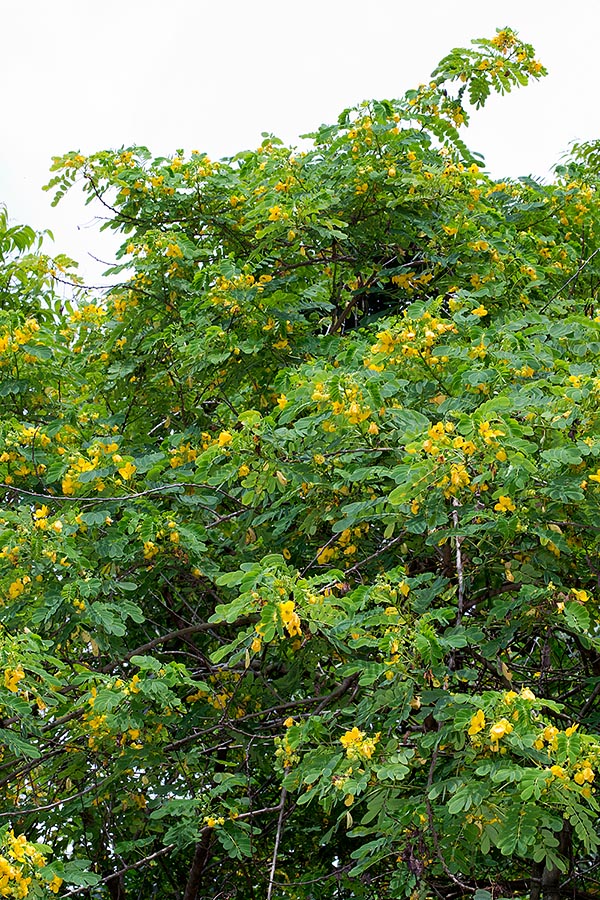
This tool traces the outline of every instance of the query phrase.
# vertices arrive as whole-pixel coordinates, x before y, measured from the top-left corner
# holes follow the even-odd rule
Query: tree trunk
[[[198,900],[204,868],[208,859],[213,835],[211,830],[206,830],[201,839],[196,845],[193,861],[190,870],[187,883],[185,889],[183,900]]]
[[[562,872],[557,868],[553,866],[551,867],[545,867],[541,876],[541,890],[542,900],[561,900],[561,882]],[[572,830],[569,822],[565,821],[560,835],[559,848],[560,855],[569,861],[569,869],[571,868],[572,858]],[[536,900],[532,889],[531,896],[532,900]]]
[[[532,872],[530,882],[530,900],[541,900],[542,879],[543,867],[541,863],[533,863]]]

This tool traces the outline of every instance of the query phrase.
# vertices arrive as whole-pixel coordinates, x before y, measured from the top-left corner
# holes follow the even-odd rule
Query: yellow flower
[[[520,695],[522,699],[533,701],[536,699],[534,694],[533,693],[530,689],[525,687],[521,690],[521,694]]]
[[[359,757],[367,759],[371,759],[380,736],[380,732],[376,733],[373,737],[365,738],[365,733],[356,727],[347,732],[340,738],[340,742],[346,751],[346,754],[349,759],[355,759]]]
[[[488,314],[488,310],[482,305],[479,306],[471,311],[471,314],[479,317],[483,317],[487,315]]]
[[[25,674],[21,665],[20,664],[14,669],[5,669],[4,674],[4,682],[5,686],[10,692],[15,693],[18,691],[18,683],[25,678]]]
[[[504,432],[498,429],[494,429],[491,427],[489,422],[485,421],[480,423],[479,428],[479,432],[483,438],[486,444],[491,444],[497,436],[503,436]]]
[[[340,742],[345,749],[347,749],[354,744],[361,742],[364,737],[364,732],[360,731],[355,725],[352,730],[348,731],[340,738]]]
[[[64,495],[73,495],[78,484],[77,478],[70,474],[66,474],[62,480],[62,490]]]
[[[232,435],[228,431],[224,431],[220,433],[218,440],[218,446],[223,447],[231,443],[233,439]]]
[[[119,474],[126,480],[129,480],[137,470],[137,468],[135,465],[128,461],[124,466],[118,469]]]
[[[515,511],[516,507],[514,503],[509,496],[500,496],[497,503],[494,505],[494,509],[501,512]]]
[[[286,396],[286,395],[282,393],[277,399],[277,406],[278,404],[280,410],[284,410],[288,403],[288,400]]]
[[[571,592],[577,601],[584,602],[584,603],[588,601],[589,597],[588,593],[584,590],[580,590],[572,588]]]
[[[248,475],[250,471],[250,469],[246,464],[242,464],[239,468],[238,471],[238,475],[241,479],[242,478]]]
[[[281,619],[285,629],[291,637],[302,634],[300,625],[301,625],[299,616],[295,611],[295,604],[293,600],[289,600],[278,604]]]
[[[556,777],[561,779],[566,777],[566,773],[564,769],[559,765],[554,765],[550,767],[550,772]]]
[[[575,724],[565,729],[565,735],[568,737],[572,736],[577,730],[579,726],[579,724]]]
[[[475,735],[484,729],[486,725],[485,715],[483,710],[479,709],[473,716],[470,722],[470,726],[467,733],[471,736]]]
[[[450,480],[453,487],[456,488],[470,484],[470,477],[466,468],[461,464],[453,464],[451,467]]]
[[[512,724],[507,719],[503,718],[490,727],[490,737],[492,742],[497,744],[500,739],[506,735],[511,733],[513,729]]]

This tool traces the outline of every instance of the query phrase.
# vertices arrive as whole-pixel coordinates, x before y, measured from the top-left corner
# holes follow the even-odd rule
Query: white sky
[[[3,134],[0,143],[0,202],[6,202],[12,220],[55,231],[54,252],[67,252],[79,259],[84,276],[98,283],[101,267],[88,254],[109,259],[115,242],[99,236],[93,208],[85,208],[77,195],[51,209],[49,195],[42,192],[52,156],[76,149],[84,153],[136,143],[148,146],[156,155],[195,148],[217,158],[260,143],[262,131],[273,132],[287,142],[335,118],[343,108],[367,98],[397,97],[424,80],[450,48],[467,45],[472,38],[493,36],[496,28],[509,25],[536,48],[537,55],[549,70],[548,78],[505,97],[491,100],[484,110],[475,113],[465,137],[471,148],[484,154],[489,170],[497,177],[531,174],[544,177],[572,141],[600,137],[598,87],[595,67],[600,30],[599,0],[503,0],[502,4],[481,0],[176,0],[0,0],[2,31],[0,70]]]

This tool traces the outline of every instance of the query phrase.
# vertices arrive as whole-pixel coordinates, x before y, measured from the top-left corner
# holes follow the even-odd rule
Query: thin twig
[[[457,533],[454,537],[455,547],[455,559],[457,578],[458,591],[457,596],[457,605],[456,626],[459,626],[462,620],[464,609],[464,574],[462,553],[461,546],[461,538]],[[461,505],[455,496],[453,500],[452,520],[454,528],[458,531],[459,525],[459,520],[457,508]],[[449,666],[450,670],[454,670],[456,666],[456,655],[453,649],[449,657]]]
[[[429,793],[433,783],[433,777],[438,756],[440,744],[440,739],[439,737],[432,756],[425,793],[425,799],[429,828],[436,854],[441,864],[444,871],[451,881],[462,888],[470,891],[469,886],[455,876],[449,869],[441,851],[437,831],[435,827],[432,808]]]
[[[579,267],[575,273],[558,289],[555,294],[550,297],[546,304],[543,305],[539,311],[540,314],[545,312],[548,307],[571,282],[578,277],[578,276],[585,267],[600,251],[600,247],[595,250],[590,255]]]
[[[457,534],[455,537],[455,543],[456,565],[458,588],[456,625],[460,625],[464,610],[464,576],[463,561],[461,547],[461,537]],[[459,501],[453,497],[453,504],[454,508],[452,514],[453,524],[456,530],[459,528],[459,521],[457,509],[460,505]]]
[[[267,896],[266,900],[271,900],[274,883],[274,879],[276,868],[279,846],[282,832],[285,803],[287,792],[286,788],[282,787],[280,798],[280,807],[271,866],[269,877]]]
[[[167,854],[175,848],[175,844],[171,844],[137,862],[124,867],[116,872],[111,873],[99,882],[101,884],[125,874],[130,871],[137,869],[158,858]],[[89,890],[89,886],[81,886],[61,895],[63,898],[68,897],[75,896],[83,892]]]

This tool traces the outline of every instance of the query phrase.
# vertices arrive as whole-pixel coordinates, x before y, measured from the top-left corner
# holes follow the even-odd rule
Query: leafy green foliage
[[[125,235],[112,275],[122,280],[103,297],[74,284],[72,302],[59,305],[53,288],[70,274],[34,249],[36,236],[1,219],[0,470],[4,500],[0,526],[2,760],[0,813],[9,823],[6,864],[17,833],[49,846],[35,889],[106,898],[135,896],[331,898],[523,897],[542,876],[595,891],[585,872],[597,859],[598,600],[600,445],[597,363],[600,347],[597,174],[579,152],[550,183],[492,181],[461,138],[468,109],[545,73],[529,46],[504,29],[443,59],[430,81],[398,100],[364,103],[315,132],[302,153],[267,135],[259,148],[215,163],[199,152],[156,159],[140,147],[56,158],[50,185],[56,201],[76,184],[112,213],[105,225]]]

